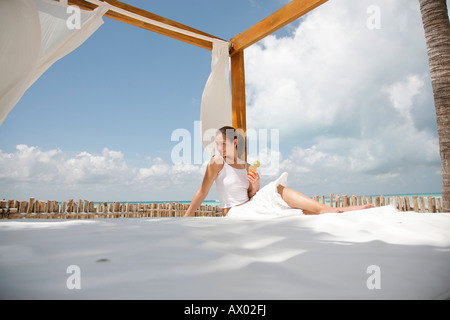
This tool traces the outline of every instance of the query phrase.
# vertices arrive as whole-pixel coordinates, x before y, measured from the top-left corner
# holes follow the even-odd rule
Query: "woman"
[[[298,213],[309,214],[318,214],[366,209],[372,207],[372,205],[335,208],[322,204],[294,190],[287,188],[287,173],[283,173],[278,179],[270,183],[260,190],[260,179],[258,173],[254,176],[248,175],[249,165],[240,159],[244,144],[242,138],[232,126],[219,129],[215,139],[217,149],[220,154],[212,157],[207,167],[202,184],[194,196],[184,217],[194,216],[195,212],[207,196],[214,181],[215,181],[220,200],[220,205],[223,216],[238,217],[260,217]]]

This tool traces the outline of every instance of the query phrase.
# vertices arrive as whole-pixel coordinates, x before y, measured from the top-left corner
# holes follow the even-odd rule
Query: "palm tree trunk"
[[[443,208],[444,212],[450,212],[450,26],[447,7],[446,0],[419,0],[428,53],[429,62],[435,105],[437,121],[440,152],[442,168],[442,192]]]

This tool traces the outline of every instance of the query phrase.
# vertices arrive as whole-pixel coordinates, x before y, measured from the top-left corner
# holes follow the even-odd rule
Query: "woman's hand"
[[[253,175],[251,174],[248,175],[248,179],[250,183],[250,186],[248,194],[249,198],[252,198],[260,188],[260,178],[258,173],[256,172],[255,171]]]

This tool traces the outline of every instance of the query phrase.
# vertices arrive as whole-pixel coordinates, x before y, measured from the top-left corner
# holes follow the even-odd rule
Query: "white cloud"
[[[70,184],[77,183],[112,183],[123,180],[130,172],[130,170],[125,162],[124,155],[120,152],[114,151],[104,148],[101,155],[95,155],[85,152],[81,152],[74,157],[67,160],[61,161],[58,165],[59,174],[63,177],[65,182]]]
[[[195,191],[192,187],[198,188],[200,184],[206,169],[206,163],[201,166],[190,164],[179,163],[175,164],[169,164],[159,157],[154,159],[149,167],[139,169],[136,178],[136,182],[152,190],[166,190],[187,187],[191,192],[190,196],[193,196]]]
[[[381,8],[382,30],[371,30],[366,27],[367,14],[366,9],[374,1],[336,1],[326,3],[304,18],[292,36],[281,38],[270,36],[246,51],[246,76],[248,88],[248,117],[249,127],[267,127],[282,126],[284,138],[298,136],[308,139],[327,130],[334,130],[345,122],[355,122],[362,113],[373,113],[377,104],[384,103],[385,97],[380,91],[385,84],[397,82],[404,78],[405,74],[422,77],[427,70],[425,43],[420,37],[420,17],[418,13],[418,4],[413,6],[406,1],[394,1],[405,3],[405,7],[399,7],[391,1],[375,1]],[[400,12],[403,19],[402,27],[391,23],[391,17],[396,21]],[[403,10],[408,10],[409,16],[404,16]],[[416,36],[411,45],[411,34]],[[408,50],[414,45],[415,51]]]
[[[75,155],[68,154],[58,149],[45,151],[38,147],[23,145],[18,145],[14,153],[5,153],[0,150],[0,175],[1,197],[11,199],[26,199],[31,196],[55,200],[63,200],[80,197],[90,200],[129,201],[147,199],[157,200],[166,194],[166,200],[175,195],[185,198],[181,191],[191,190],[188,196],[193,196],[195,189],[199,187],[205,167],[188,164],[169,164],[159,157],[149,161],[151,166],[144,168],[135,168],[128,165],[123,153],[104,148],[100,154],[93,154],[86,152],[81,152]],[[157,193],[162,190],[166,193]]]
[[[406,81],[401,81],[394,84],[384,89],[389,95],[393,106],[403,116],[406,121],[412,121],[411,117],[411,113],[413,105],[413,98],[419,94],[424,85],[424,80],[420,79],[417,75],[407,77]]]
[[[280,141],[291,149],[283,149],[284,160],[280,162],[280,170],[289,171],[294,186],[306,190],[316,189],[329,190],[326,183],[333,183],[339,188],[345,184],[356,189],[372,180],[380,184],[372,188],[393,188],[397,185],[397,192],[403,192],[401,180],[413,181],[422,170],[428,170],[431,178],[422,185],[419,181],[414,184],[417,189],[427,193],[426,187],[440,190],[440,179],[435,173],[440,164],[433,98],[430,82],[426,48],[418,2],[406,0],[375,0],[371,1],[335,0],[326,3],[302,19],[297,28],[288,36],[280,38],[270,36],[246,50],[247,109],[248,128],[280,128]],[[373,5],[380,9],[380,30],[367,28],[368,13],[367,8]]]
[[[139,174],[138,178],[143,180],[149,178],[163,176],[168,174],[170,170],[170,166],[160,158],[156,158],[153,165],[148,168],[143,168],[139,169]]]

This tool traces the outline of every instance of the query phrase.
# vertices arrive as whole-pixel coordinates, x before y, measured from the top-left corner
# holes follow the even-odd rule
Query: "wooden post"
[[[175,217],[180,217],[181,215],[180,207],[181,207],[180,203],[175,203]]]
[[[10,209],[15,208],[15,200],[9,200],[7,201],[8,205],[8,209],[9,207]]]
[[[351,204],[352,206],[356,206],[357,204],[357,199],[355,194],[352,194],[351,197]]]
[[[428,212],[431,213],[435,213],[436,211],[435,205],[435,201],[432,201],[435,199],[432,197],[427,197],[428,208]]]
[[[19,211],[17,212],[22,213],[27,213],[27,209],[28,203],[27,201],[21,201],[20,204]]]
[[[175,204],[173,203],[169,203],[168,206],[168,217],[175,217]]]
[[[441,202],[441,198],[438,197],[436,200],[436,203],[437,211],[441,213],[443,212]]]
[[[420,211],[418,212],[425,213],[426,211],[424,199],[423,197],[419,197],[420,207]]]
[[[156,203],[151,203],[150,206],[150,212],[149,217],[155,217],[155,215]]]
[[[45,213],[46,209],[46,205],[45,201],[39,201],[39,213]]]
[[[342,198],[342,207],[347,207],[348,205],[348,197],[347,195],[343,195]]]
[[[330,207],[333,207],[334,203],[333,205],[334,199],[334,195],[332,192],[330,195]]]
[[[401,196],[399,198],[400,210],[403,211],[407,211],[406,209],[405,202],[405,198]]]
[[[162,207],[163,204],[161,203],[157,203],[156,210],[156,217],[161,217]]]
[[[410,203],[409,198],[410,197],[405,196],[404,199],[405,207],[405,211],[411,211]]]
[[[244,135],[245,143],[244,153],[245,157],[244,160],[247,161],[247,157],[246,118],[246,108],[245,85],[245,75],[244,58],[244,54],[243,50],[238,52],[231,56],[231,79],[232,101],[232,124],[235,129],[240,131],[238,132]]]
[[[401,200],[399,196],[395,196],[397,197],[394,197],[395,203],[396,208],[400,211],[402,211],[401,202]]]
[[[35,200],[35,198],[31,197],[29,201],[27,213],[32,213],[33,211],[33,207]]]
[[[417,196],[413,196],[412,198],[413,202],[413,209],[415,212],[419,212],[418,203],[418,198]]]

